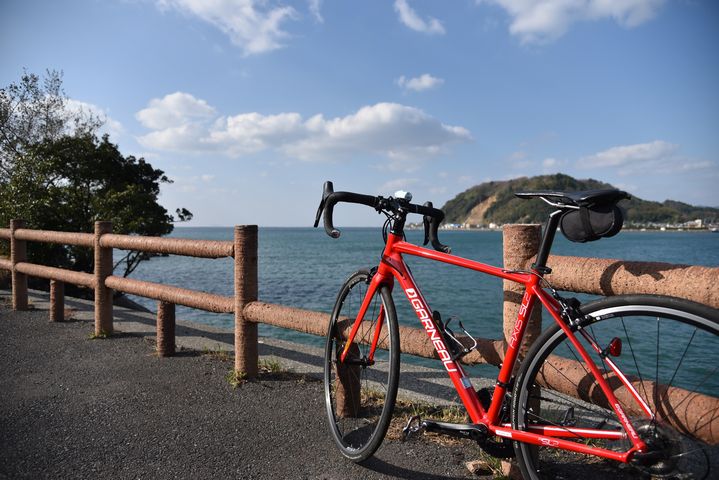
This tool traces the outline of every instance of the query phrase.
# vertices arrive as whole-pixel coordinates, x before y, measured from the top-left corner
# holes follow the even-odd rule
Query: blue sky
[[[388,195],[401,188],[412,191],[416,200],[441,204],[472,185],[487,181],[558,172],[609,182],[642,198],[661,201],[669,199],[719,207],[719,3],[707,0],[395,0],[358,2],[322,0],[272,1],[232,0],[75,0],[68,1],[4,0],[0,5],[0,86],[18,80],[24,69],[41,74],[46,68],[63,70],[65,89],[73,104],[101,113],[107,119],[105,129],[124,154],[141,155],[176,181],[163,187],[161,202],[171,211],[183,205],[196,215],[191,225],[259,224],[263,226],[301,226],[311,224],[324,180],[334,180],[336,189]],[[381,219],[363,207],[345,206],[336,209],[337,225],[374,225]]]

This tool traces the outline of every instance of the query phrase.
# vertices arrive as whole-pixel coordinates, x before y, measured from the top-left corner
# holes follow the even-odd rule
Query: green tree
[[[170,234],[175,218],[157,202],[161,183],[172,183],[162,170],[156,169],[143,159],[122,155],[106,134],[98,139],[96,132],[102,122],[88,113],[67,111],[67,99],[61,89],[61,76],[55,72],[50,72],[42,86],[37,76],[25,74],[19,83],[0,90],[0,225],[7,225],[11,218],[24,218],[30,228],[66,231],[93,232],[95,219],[113,221],[113,230],[118,233],[158,236]],[[92,251],[86,248],[30,243],[31,261],[91,272],[93,267]],[[127,277],[147,255],[139,252],[128,252],[116,265]],[[179,221],[188,220],[193,214],[183,208],[175,210]]]
[[[103,123],[102,119],[89,112],[68,109],[68,99],[62,88],[62,72],[48,70],[42,80],[38,75],[25,72],[21,77],[20,81],[0,89],[0,179],[8,179],[17,160],[33,145],[48,140],[55,140],[67,135],[81,135],[95,132]]]

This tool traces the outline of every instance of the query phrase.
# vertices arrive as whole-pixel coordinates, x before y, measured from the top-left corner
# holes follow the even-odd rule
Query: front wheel
[[[399,371],[399,332],[395,308],[389,288],[385,286],[380,287],[372,298],[352,344],[346,347],[346,338],[358,314],[369,285],[370,274],[364,270],[352,275],[344,284],[339,294],[331,316],[326,345],[324,371],[325,402],[332,436],[342,454],[353,461],[360,462],[370,457],[381,444],[389,426],[397,394]],[[375,340],[378,346],[372,357],[371,346]],[[347,348],[347,355],[344,361],[340,361],[340,356]]]
[[[657,478],[690,479],[716,478],[719,436],[719,312],[706,306],[674,298],[638,295],[602,299],[585,305],[581,309],[585,317],[580,330],[573,328],[576,337],[599,368],[637,433],[648,446],[648,455],[626,464],[593,456],[543,446],[515,443],[516,456],[524,477],[528,479],[590,478],[594,480],[625,478]],[[539,337],[528,353],[518,375],[513,397],[513,425],[515,429],[558,436],[584,445],[625,452],[632,447],[615,412],[575,347],[555,323]],[[611,360],[628,379],[631,387],[627,387],[610,368]],[[597,344],[603,353],[597,354],[584,334]]]

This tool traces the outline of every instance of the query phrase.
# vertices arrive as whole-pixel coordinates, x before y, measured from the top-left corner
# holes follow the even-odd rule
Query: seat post
[[[541,239],[536,261],[532,264],[532,268],[542,275],[551,273],[551,269],[547,268],[546,264],[553,242],[555,235],[561,216],[564,212],[564,210],[556,210],[550,214],[544,229]]]

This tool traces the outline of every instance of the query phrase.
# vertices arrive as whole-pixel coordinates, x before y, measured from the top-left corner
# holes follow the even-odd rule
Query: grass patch
[[[294,381],[300,384],[321,381],[321,379],[315,378],[308,374],[296,373],[275,358],[263,358],[258,361],[258,374],[256,378],[252,379],[248,378],[246,372],[237,372],[233,369],[228,372],[225,378],[232,387],[236,388],[246,382],[253,380],[265,381],[269,380],[278,381]]]
[[[88,335],[88,339],[92,340],[101,339],[107,339],[111,337],[111,333],[101,330],[100,333],[92,332]]]
[[[247,381],[247,376],[246,372],[240,372],[233,369],[228,372],[225,377],[226,381],[228,382],[234,390]]]
[[[213,350],[208,349],[210,348],[205,347],[203,348],[202,355],[218,360],[222,362],[228,362],[232,360],[232,357],[230,351],[222,349],[219,345]]]
[[[274,374],[285,373],[290,371],[289,369],[284,367],[281,362],[273,358],[268,359],[263,359],[259,360],[258,364],[258,368],[261,373],[267,373]]]

